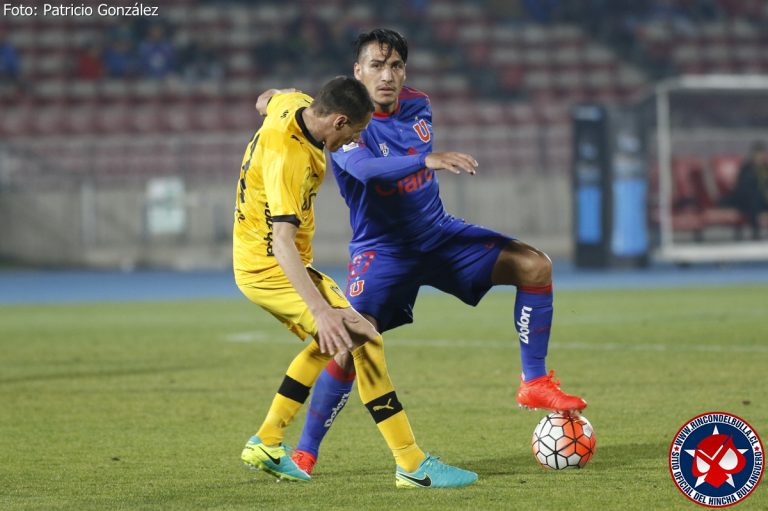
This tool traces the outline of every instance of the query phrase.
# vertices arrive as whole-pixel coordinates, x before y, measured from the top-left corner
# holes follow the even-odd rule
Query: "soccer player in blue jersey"
[[[406,40],[394,30],[377,29],[359,36],[355,44],[354,76],[365,84],[375,104],[373,118],[359,140],[333,153],[333,171],[350,212],[353,237],[349,245],[350,257],[346,295],[353,306],[381,332],[412,322],[412,311],[420,286],[430,285],[475,306],[493,285],[515,285],[517,289],[513,312],[521,349],[522,377],[516,400],[521,407],[577,412],[587,406],[585,400],[561,391],[552,371],[547,373],[545,364],[553,311],[551,261],[545,253],[514,238],[466,222],[447,213],[440,198],[436,170],[475,174],[477,163],[471,155],[455,152],[432,152],[432,117],[429,96],[405,85],[408,48]],[[317,459],[320,442],[346,402],[356,375],[349,353],[337,354],[321,373],[312,396],[302,436],[293,457],[297,465],[310,474]]]

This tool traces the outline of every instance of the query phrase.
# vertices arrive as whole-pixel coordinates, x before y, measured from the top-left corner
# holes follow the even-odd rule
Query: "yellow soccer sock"
[[[284,437],[284,429],[298,412],[303,403],[288,398],[278,393],[275,396],[264,420],[257,433],[258,436],[265,445],[272,446],[281,443]]]
[[[311,340],[308,346],[294,358],[285,374],[304,386],[311,388],[319,376],[322,371],[331,359],[331,355],[322,353],[316,340]]]
[[[392,451],[396,464],[408,472],[412,472],[417,469],[426,456],[416,443],[405,411],[402,410],[389,418],[377,423],[377,427],[386,440],[388,445]]]
[[[263,443],[270,446],[279,444],[284,439],[284,429],[294,418],[309,395],[310,389],[329,360],[331,356],[320,352],[320,348],[316,341],[312,340],[308,346],[294,358],[289,367],[279,389],[257,434]]]
[[[353,351],[353,355],[360,397],[372,416],[395,458],[397,465],[409,472],[414,471],[424,459],[425,455],[417,445],[406,414],[395,393],[387,368],[384,354],[382,337],[379,336]]]

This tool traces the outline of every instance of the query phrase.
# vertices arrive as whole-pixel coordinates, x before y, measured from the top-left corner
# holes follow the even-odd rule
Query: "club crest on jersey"
[[[413,125],[413,128],[417,134],[420,140],[425,143],[429,142],[431,139],[431,133],[428,125],[424,119],[421,119]]]
[[[725,507],[733,505],[748,497],[758,485],[763,475],[764,461],[764,454],[760,438],[755,430],[744,420],[734,415],[723,412],[710,412],[695,417],[684,424],[675,436],[670,447],[669,456],[669,467],[673,480],[678,488],[689,500],[707,507]]]
[[[383,142],[379,144],[380,151],[381,149],[382,156],[386,157],[389,153],[389,149],[385,142]]]

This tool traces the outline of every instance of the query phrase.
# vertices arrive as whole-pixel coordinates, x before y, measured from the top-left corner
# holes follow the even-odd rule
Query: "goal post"
[[[757,141],[768,142],[768,75],[705,75],[677,77],[660,82],[655,88],[655,130],[655,157],[656,165],[651,170],[651,194],[657,198],[650,205],[650,215],[658,236],[657,259],[681,263],[768,260],[768,239],[752,240],[746,221],[736,209],[724,205],[723,200],[734,183],[743,159],[748,155],[750,146]],[[764,233],[768,225],[768,219],[764,213],[762,220]]]

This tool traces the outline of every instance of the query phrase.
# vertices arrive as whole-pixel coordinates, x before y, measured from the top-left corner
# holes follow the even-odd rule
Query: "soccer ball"
[[[570,416],[555,412],[541,419],[533,432],[532,441],[532,450],[537,460],[542,466],[557,470],[579,468],[583,468],[594,454],[596,447],[596,438],[591,424],[584,416]]]

